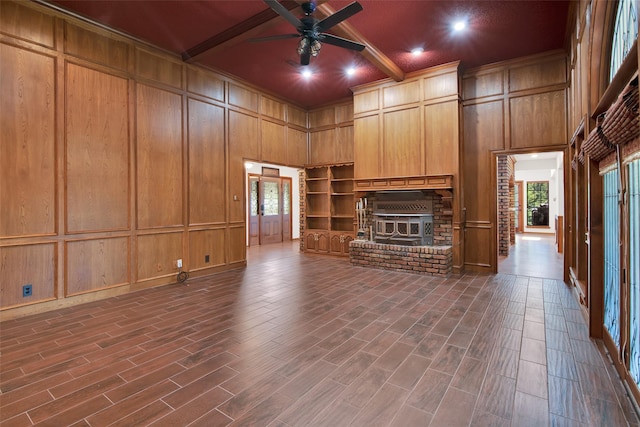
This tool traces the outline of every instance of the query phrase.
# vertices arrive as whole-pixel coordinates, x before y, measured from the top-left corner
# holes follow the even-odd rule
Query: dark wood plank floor
[[[568,288],[560,281],[504,274],[492,275],[469,274],[447,279],[351,267],[346,259],[300,254],[295,243],[250,249],[248,268],[47,313],[1,323],[1,423],[7,426],[49,425],[54,426],[187,426],[404,426],[638,426],[638,420],[618,378],[589,335],[580,311]]]

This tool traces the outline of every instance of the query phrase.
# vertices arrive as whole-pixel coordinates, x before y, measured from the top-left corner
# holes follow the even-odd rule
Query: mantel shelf
[[[354,181],[356,191],[373,191],[392,190],[415,189],[446,190],[453,190],[453,175],[431,175],[429,176],[398,177],[390,178],[382,178],[358,179]]]

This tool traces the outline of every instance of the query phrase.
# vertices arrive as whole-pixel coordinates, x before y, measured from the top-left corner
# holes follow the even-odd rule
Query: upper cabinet
[[[460,91],[459,62],[454,62],[412,74],[404,81],[399,83],[388,80],[354,88],[354,116],[353,120],[355,179],[389,178],[436,175],[457,175],[459,171],[460,123]]]

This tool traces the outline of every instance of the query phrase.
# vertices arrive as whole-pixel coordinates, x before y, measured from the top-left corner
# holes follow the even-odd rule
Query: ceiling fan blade
[[[300,56],[300,65],[309,65],[310,61],[310,58],[311,54],[310,49],[306,48]]]
[[[332,45],[340,47],[357,51],[361,51],[365,49],[366,46],[360,43],[339,37],[329,34],[321,34],[319,38],[322,42]]]
[[[348,5],[342,9],[329,16],[322,20],[317,23],[317,27],[319,32],[323,32],[359,12],[363,10],[362,5],[356,1]]]
[[[286,8],[282,5],[276,0],[263,0],[267,5],[277,13],[284,18],[289,22],[297,29],[302,26],[302,22]]]
[[[295,38],[299,38],[301,36],[298,34],[279,34],[281,35],[276,35],[257,38],[249,39],[248,41],[253,43],[258,42],[263,42],[276,40],[287,39]]]

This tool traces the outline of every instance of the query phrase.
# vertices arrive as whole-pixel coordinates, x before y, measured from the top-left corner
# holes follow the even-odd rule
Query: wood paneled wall
[[[567,148],[568,102],[568,75],[566,54],[562,52],[552,52],[497,64],[466,71],[462,79],[464,138],[464,206],[466,210],[465,247],[465,269],[497,272],[497,216],[496,153],[553,150],[563,151]]]
[[[0,108],[2,112],[0,126],[0,283],[2,298],[0,320],[175,281],[178,270],[174,262],[181,257],[184,269],[194,276],[245,264],[244,159],[297,167],[308,163],[306,111],[239,81],[191,65],[144,44],[33,3],[2,1],[0,5]],[[33,296],[22,297],[22,286],[32,284]],[[350,133],[339,129],[339,138],[349,139]]]
[[[360,86],[354,89],[355,179],[362,179],[382,177],[386,178],[442,174],[459,175],[460,121],[459,62],[428,69],[410,76],[404,82],[398,83],[390,81]]]
[[[53,235],[56,231],[56,194],[58,189],[56,179],[56,134],[52,131],[55,127],[55,59],[51,56],[36,52],[32,52],[5,44],[0,44],[0,57],[4,64],[12,64],[11,67],[2,67],[0,107],[1,132],[0,159],[2,170],[0,174],[0,235],[10,237],[41,235]],[[24,79],[25,72],[40,84],[34,86]],[[4,178],[8,174],[21,178],[11,180]],[[34,109],[34,104],[40,108]]]
[[[322,164],[349,163],[353,162],[354,154],[353,105],[353,101],[348,101],[309,111],[309,164],[315,165]]]

